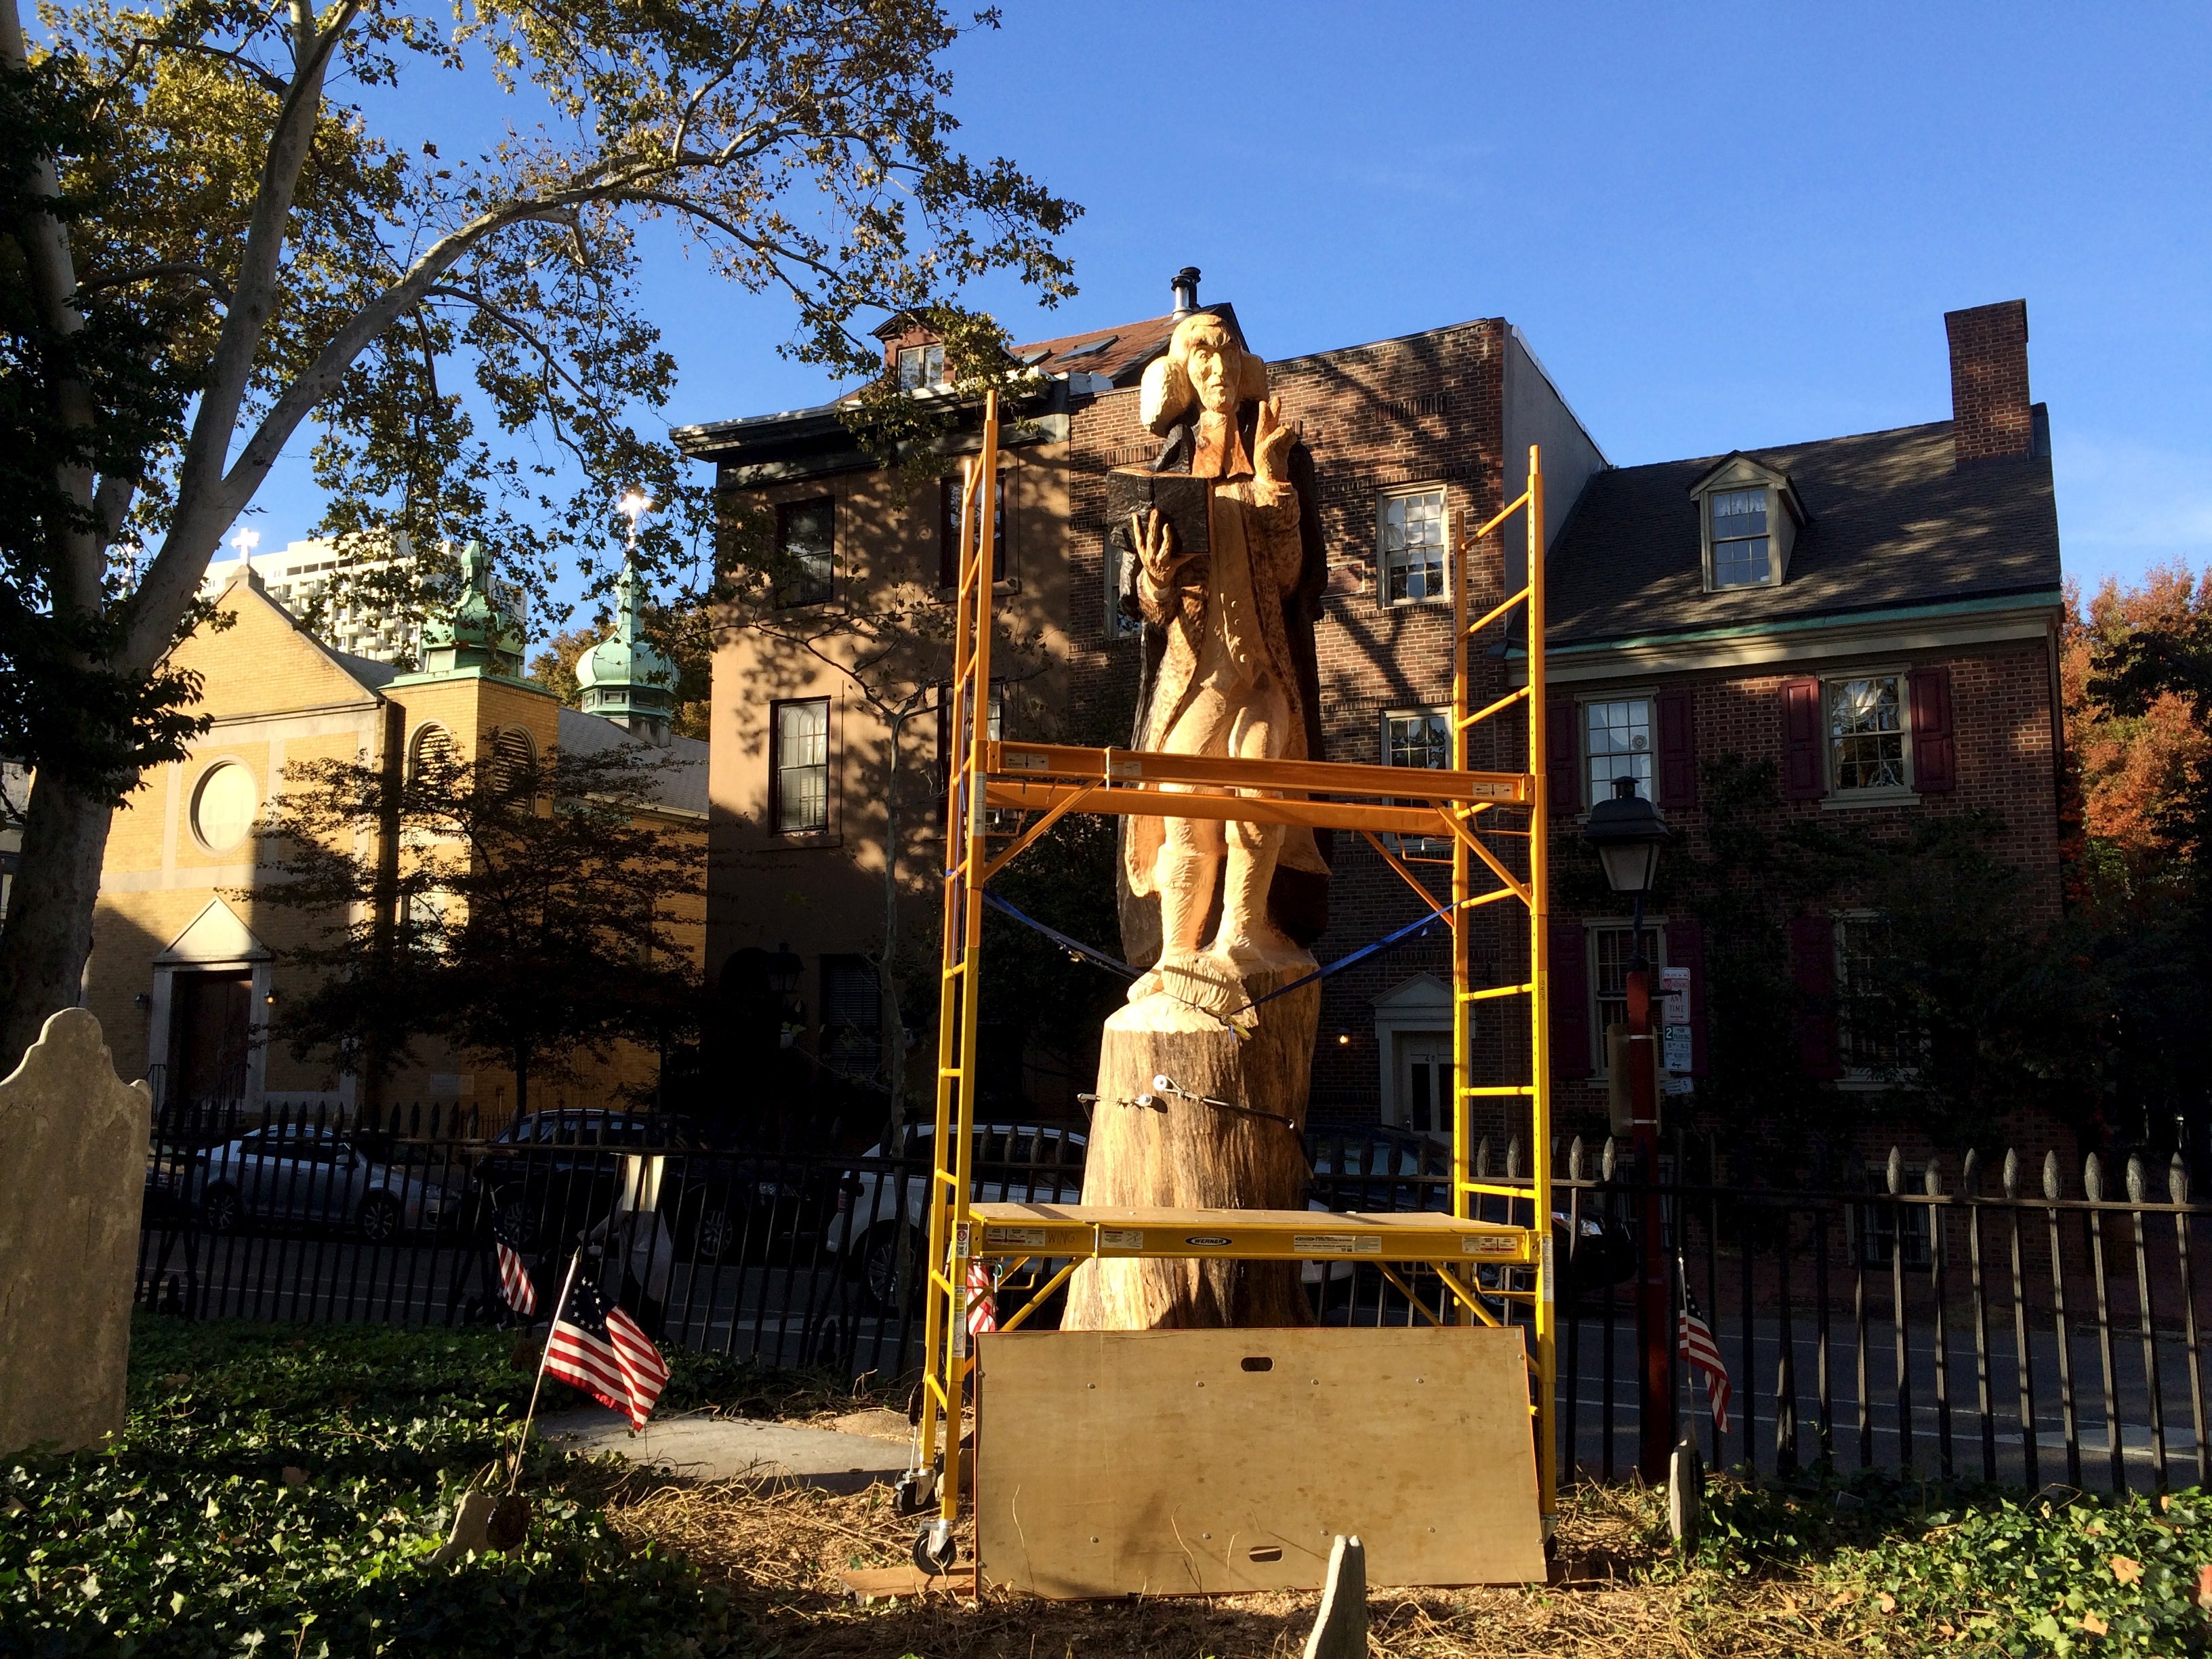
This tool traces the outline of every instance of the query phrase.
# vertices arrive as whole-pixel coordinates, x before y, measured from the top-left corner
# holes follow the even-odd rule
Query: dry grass
[[[618,1528],[635,1541],[653,1540],[688,1557],[730,1590],[763,1646],[788,1659],[1297,1659],[1318,1600],[1312,1593],[1055,1603],[998,1591],[972,1607],[943,1597],[863,1608],[845,1599],[837,1573],[847,1567],[894,1566],[905,1561],[916,1522],[894,1514],[886,1487],[842,1497],[806,1488],[726,1483],[684,1485],[633,1473],[605,1494]],[[1563,1504],[1559,1559],[1575,1565],[1576,1580],[1548,1588],[1376,1592],[1371,1598],[1372,1650],[1382,1659],[1506,1659],[1515,1656],[1573,1656],[1577,1659],[1639,1659],[1645,1655],[1719,1659],[1826,1659],[1851,1651],[1816,1611],[1826,1600],[1804,1579],[1725,1580],[1707,1572],[1678,1572],[1656,1540],[1657,1508],[1647,1492],[1584,1486]]]

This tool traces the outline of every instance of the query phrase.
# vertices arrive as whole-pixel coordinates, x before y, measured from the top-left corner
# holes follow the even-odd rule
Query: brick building
[[[2063,731],[2057,681],[2062,576],[2045,412],[2029,400],[2025,304],[2015,301],[1948,315],[1954,412],[1950,422],[1612,471],[1591,479],[1553,552],[1547,672],[1553,804],[1561,830],[1618,776],[1632,775],[1696,856],[1711,845],[1700,777],[1725,756],[1765,769],[1780,799],[1761,810],[1769,830],[1820,819],[1899,841],[1931,818],[1979,811],[1996,825],[1995,853],[2022,872],[2017,906],[2031,921],[2056,921],[2061,906],[2058,830]],[[1811,1079],[1872,1090],[1912,1069],[1882,1011],[1886,920],[1843,896],[1787,918],[1786,965],[1802,1000],[1798,1065]],[[1605,1023],[1619,1017],[1628,937],[1625,915],[1559,915],[1552,949],[1560,1116],[1601,1113]],[[1653,929],[1659,963],[1688,969],[1692,984],[1686,1058],[1692,1076],[1707,1072],[1702,928],[1695,914],[1660,915]]]
[[[1727,753],[1779,766],[1790,814],[1855,811],[1890,823],[1984,804],[2004,816],[2008,855],[2034,870],[2039,904],[2057,906],[2057,543],[2040,412],[2027,405],[2024,307],[1987,307],[1951,319],[1957,419],[1917,428],[1631,469],[1610,467],[1525,342],[1503,319],[1483,319],[1269,364],[1272,392],[1314,453],[1330,575],[1316,630],[1328,759],[1435,766],[1448,754],[1449,525],[1485,521],[1523,485],[1529,446],[1544,455],[1551,626],[1555,838],[1571,840],[1594,781],[1630,775],[1694,838],[1698,767]],[[925,800],[939,773],[930,725],[902,740],[891,771],[889,736],[901,719],[879,687],[865,696],[851,672],[858,647],[805,639],[796,617],[811,609],[845,641],[853,617],[943,600],[945,522],[935,489],[911,490],[878,471],[837,419],[836,406],[685,429],[678,437],[717,465],[732,518],[749,507],[773,521],[784,561],[817,560],[820,580],[799,603],[788,587],[724,621],[715,657],[708,962],[742,947],[788,945],[807,960],[816,1042],[848,1041],[855,1057],[882,1051],[882,1014],[861,1018],[881,957],[886,778]],[[1134,628],[1117,614],[1118,559],[1105,524],[1105,475],[1143,464],[1158,441],[1139,429],[1141,372],[1196,305],[1197,272],[1176,278],[1177,311],[1018,349],[1042,384],[1008,449],[1000,585],[1001,638],[1026,641],[1036,665],[1007,689],[1010,734],[1126,744],[1139,679]],[[1442,932],[1327,981],[1311,1105],[1316,1121],[1383,1121],[1432,1130],[1449,1086],[1449,969]],[[1617,994],[1622,917],[1568,914],[1553,933],[1562,1122],[1602,1112],[1602,1030]],[[1331,883],[1331,926],[1315,951],[1325,963],[1415,919],[1418,902],[1358,837],[1339,836]],[[901,812],[900,851],[889,873],[910,915],[933,907],[935,811]],[[1523,530],[1518,523],[1469,551],[1469,605],[1479,615],[1517,583]],[[926,337],[885,329],[887,369],[925,386],[937,374]],[[1474,665],[1478,698],[1503,693],[1526,668],[1510,644],[1481,653]],[[943,667],[916,636],[889,688],[910,696]],[[1832,961],[1850,961],[1850,919],[1808,919],[1796,935],[1815,983],[1814,920],[1825,920]],[[1510,972],[1526,940],[1478,936],[1478,971]],[[1695,965],[1694,918],[1658,915],[1678,964]],[[1478,727],[1471,764],[1514,766],[1510,738]],[[1514,1060],[1515,1031],[1501,1012],[1477,1029],[1501,1064]],[[1028,1089],[1031,1109],[1066,1109],[1082,1078]],[[798,779],[805,812],[791,816],[778,777]]]

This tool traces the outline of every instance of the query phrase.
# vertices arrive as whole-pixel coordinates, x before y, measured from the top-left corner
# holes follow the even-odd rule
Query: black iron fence
[[[1634,1286],[1642,1206],[1657,1203],[1667,1253],[1713,1331],[1733,1386],[1726,1429],[1714,1421],[1701,1381],[1672,1358],[1680,1428],[1698,1436],[1711,1462],[1783,1473],[1814,1465],[1905,1467],[2024,1483],[2136,1488],[2212,1480],[2199,1297],[2211,1206],[2191,1204],[2181,1165],[2032,1158],[1891,1155],[1846,1179],[1827,1172],[1797,1186],[1733,1180],[1718,1147],[1676,1139],[1648,1188],[1613,1145],[1559,1148],[1554,1194],[1561,1449],[1583,1474],[1613,1480],[1633,1466],[1639,1431]],[[149,1161],[138,1293],[149,1306],[181,1316],[447,1324],[502,1321],[495,1241],[528,1264],[544,1310],[573,1256],[676,1346],[894,1379],[918,1371],[923,1207],[933,1161],[925,1135],[890,1155],[790,1154],[705,1144],[678,1123],[627,1110],[538,1112],[490,1133],[464,1108],[405,1108],[365,1120],[325,1108],[250,1121],[228,1105],[164,1111]],[[1310,1134],[1314,1207],[1350,1211],[1447,1207],[1449,1153],[1433,1140],[1379,1132]],[[975,1164],[979,1200],[1075,1200],[1085,1144],[1081,1128],[1000,1124],[980,1130]],[[1370,1267],[1334,1261],[1303,1268],[1317,1319],[1337,1324],[1410,1323],[1441,1313],[1442,1287],[1413,1281],[1411,1298]],[[1499,1185],[1525,1180],[1520,1148],[1510,1144],[1478,1166]],[[1001,1318],[1022,1305],[1038,1280],[1025,1274],[997,1288]],[[1529,1222],[1528,1201],[1488,1198],[1489,1218]],[[1527,1305],[1498,1297],[1498,1317],[1524,1322]]]

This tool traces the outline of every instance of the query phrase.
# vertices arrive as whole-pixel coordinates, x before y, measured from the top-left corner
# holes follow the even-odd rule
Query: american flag
[[[967,1274],[967,1327],[970,1337],[996,1331],[994,1289],[988,1265],[980,1260],[971,1261]]]
[[[642,1427],[671,1373],[664,1358],[635,1320],[620,1309],[607,1307],[592,1285],[578,1279],[552,1325],[544,1362],[545,1373],[580,1389],[611,1409],[625,1412],[634,1427]]]
[[[1732,1392],[1726,1370],[1711,1330],[1701,1316],[1698,1306],[1686,1287],[1678,1318],[1679,1349],[1683,1359],[1705,1377],[1711,1415],[1716,1429],[1723,1435],[1729,1431],[1729,1410]]]
[[[517,1314],[526,1316],[535,1312],[537,1296],[533,1281],[520,1255],[504,1242],[495,1240],[495,1246],[500,1276],[500,1289],[502,1298]]]

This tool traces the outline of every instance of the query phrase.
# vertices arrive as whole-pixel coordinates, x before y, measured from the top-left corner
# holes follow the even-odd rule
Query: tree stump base
[[[1249,1004],[1312,971],[1310,966],[1280,968],[1219,985],[1228,996],[1204,995],[1189,965],[1178,963],[1164,976],[1170,988],[1124,1006],[1105,1022],[1083,1192],[1085,1205],[1235,1209],[1303,1209],[1309,1173],[1303,1139],[1321,988],[1316,981],[1252,1009]],[[1103,1258],[1082,1263],[1071,1279],[1062,1330],[1304,1327],[1315,1322],[1297,1262]],[[1155,1077],[1170,1079],[1181,1094],[1154,1088]]]

